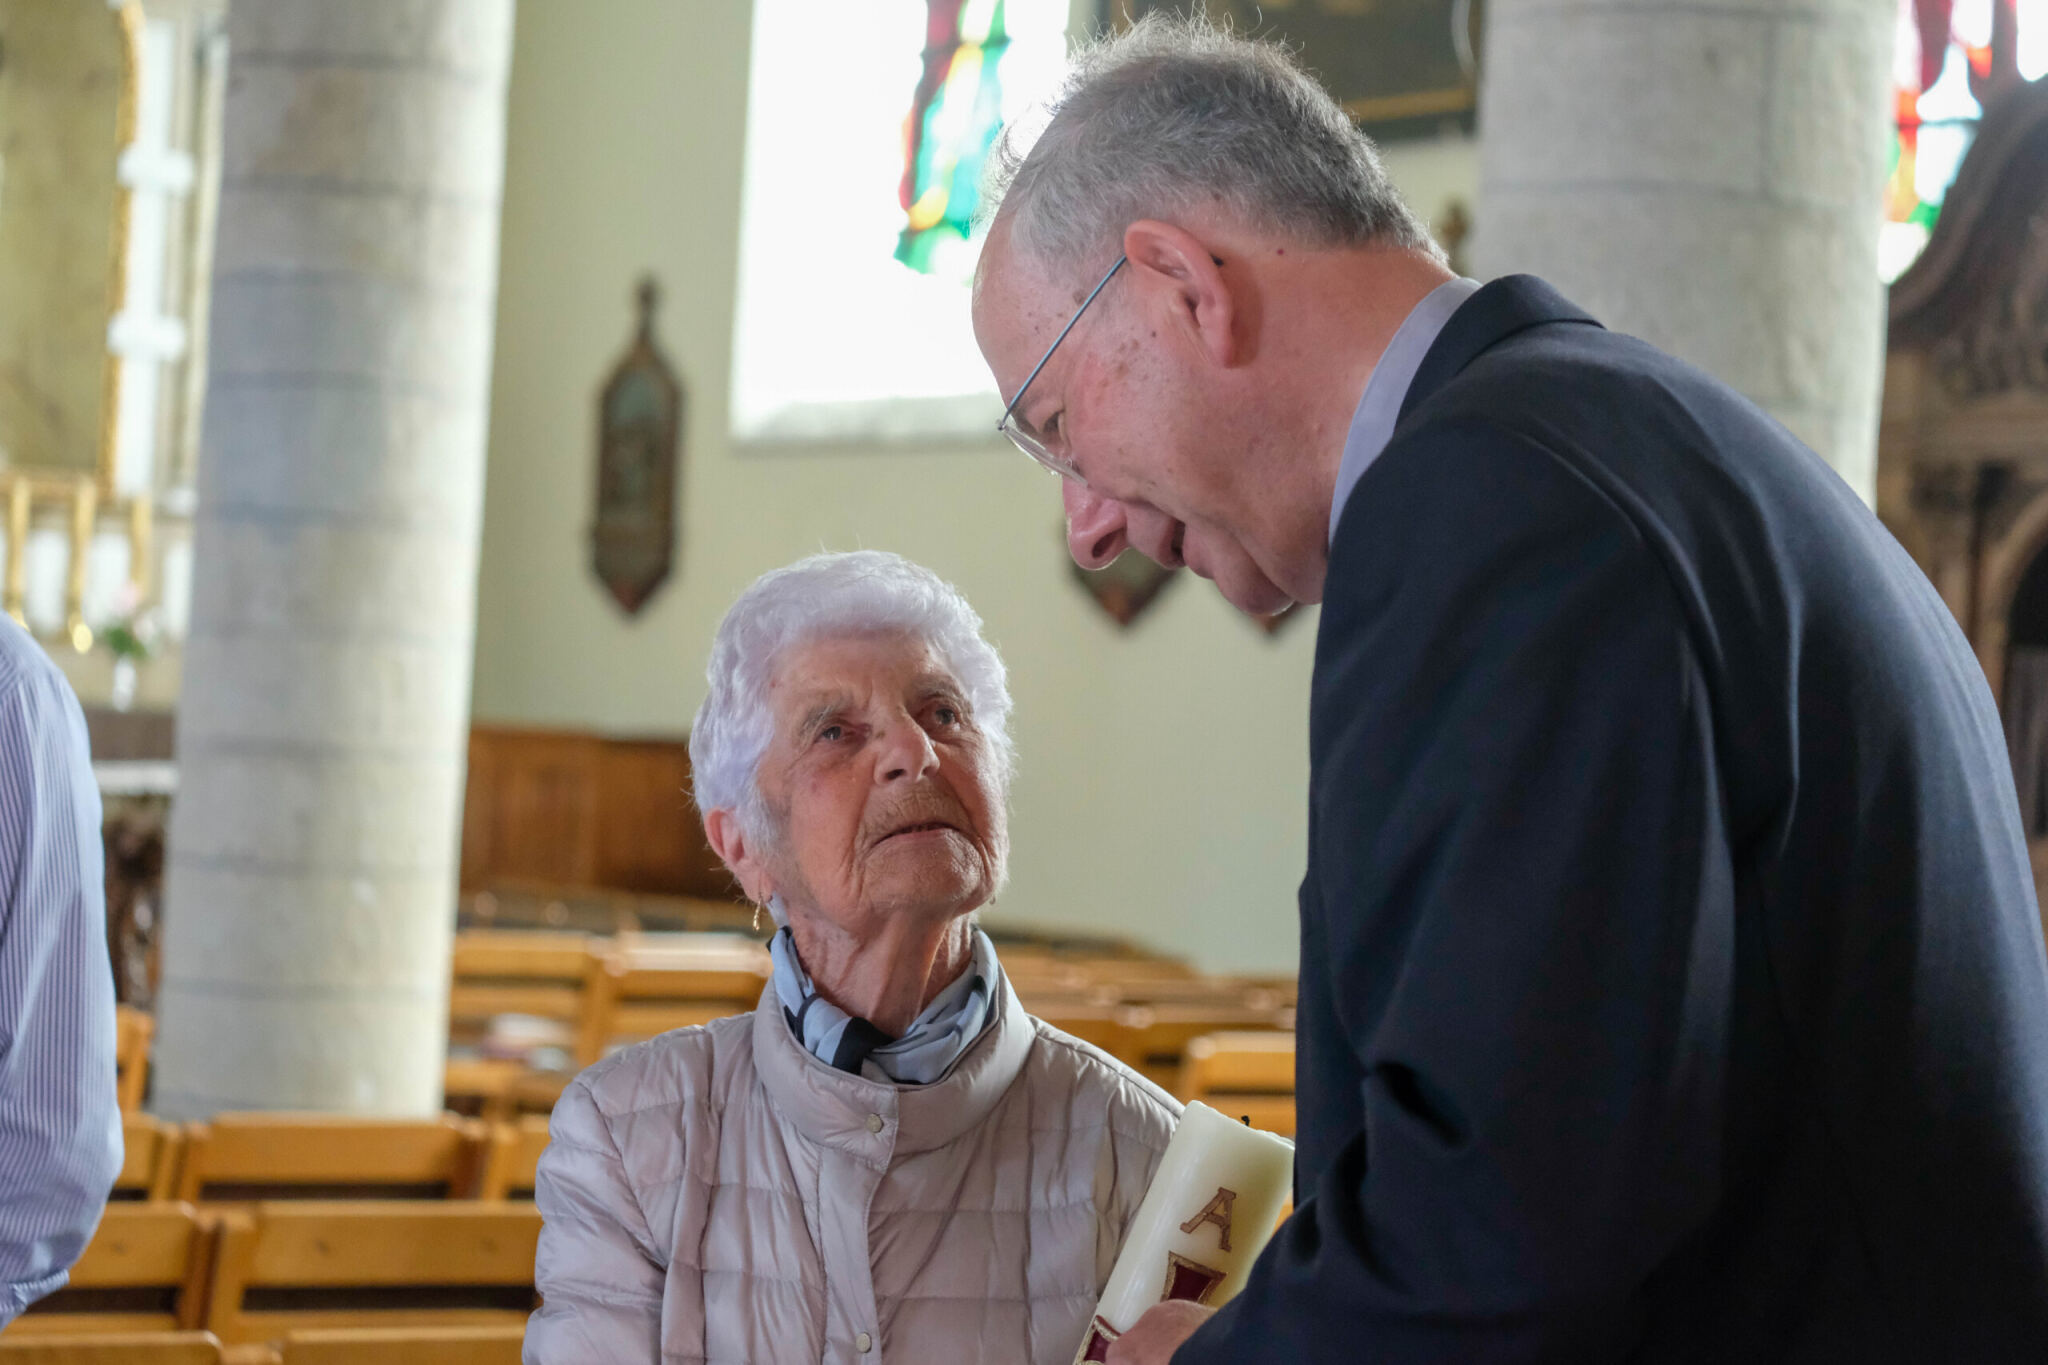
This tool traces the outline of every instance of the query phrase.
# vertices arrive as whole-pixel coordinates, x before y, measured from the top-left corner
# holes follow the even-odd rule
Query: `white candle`
[[[1249,1128],[1198,1102],[1189,1104],[1136,1215],[1075,1360],[1105,1360],[1108,1343],[1129,1329],[1147,1309],[1167,1299],[1183,1299],[1214,1307],[1237,1294],[1250,1267],[1271,1236],[1290,1191],[1295,1148],[1287,1139]]]

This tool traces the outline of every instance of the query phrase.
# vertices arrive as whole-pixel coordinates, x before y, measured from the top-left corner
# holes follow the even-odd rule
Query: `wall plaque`
[[[1095,602],[1121,627],[1127,628],[1151,606],[1161,591],[1175,579],[1178,571],[1163,568],[1133,548],[1127,549],[1110,564],[1099,570],[1086,570],[1069,560],[1069,566],[1076,580]]]
[[[591,533],[593,569],[621,609],[636,615],[670,574],[674,556],[680,472],[679,440],[685,400],[681,383],[654,338],[653,318],[660,291],[650,275],[637,286],[638,324],[635,339],[602,388],[599,406],[596,508]]]

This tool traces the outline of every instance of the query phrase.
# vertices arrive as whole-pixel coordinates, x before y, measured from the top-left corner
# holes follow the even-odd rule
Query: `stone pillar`
[[[463,788],[513,0],[239,0],[230,8],[230,63],[190,636],[185,648],[178,742],[180,783],[171,826],[155,1107],[173,1118],[244,1107],[422,1114],[439,1110],[460,803]]]
[[[1817,450],[1868,501],[1874,496],[1875,444],[1884,334],[1877,258],[1895,5],[1881,0],[1722,0],[1711,7],[1673,6],[1663,0],[1498,0],[1490,5],[1481,101],[1481,182],[1473,258],[1484,276],[1526,271],[1543,276],[1606,323],[1698,364],[1756,401]]]

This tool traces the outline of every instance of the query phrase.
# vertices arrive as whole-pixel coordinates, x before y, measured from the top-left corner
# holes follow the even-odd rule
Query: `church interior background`
[[[569,1070],[636,1032],[750,1005],[762,971],[751,915],[706,849],[688,798],[687,736],[712,632],[730,600],[762,571],[819,549],[889,548],[961,587],[1011,667],[1017,751],[1011,885],[987,916],[1034,1007],[1176,1084],[1198,1085],[1199,1038],[1288,1032],[1314,609],[1256,622],[1130,557],[1095,576],[1066,560],[1054,487],[993,434],[999,405],[966,325],[980,169],[996,132],[1053,88],[1068,44],[1143,7],[1061,0],[349,0],[0,0],[0,607],[35,632],[87,706],[106,809],[110,948],[134,1046],[133,1118],[174,1146],[188,1122],[251,1109],[464,1117],[530,1130]],[[1705,15],[1640,0],[1269,0],[1245,22],[1289,37],[1379,138],[1391,176],[1469,275],[1537,270],[1605,319],[1709,367],[1788,423],[1870,501],[1933,579],[1978,651],[2001,709],[2038,877],[2048,876],[2048,0],[1736,0]],[[1245,1093],[1286,1124],[1284,1084]],[[182,1189],[171,1168],[142,1178],[145,1195]]]

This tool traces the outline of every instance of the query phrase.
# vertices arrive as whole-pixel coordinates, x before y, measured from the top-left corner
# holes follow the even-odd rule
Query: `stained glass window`
[[[737,436],[761,441],[988,437],[1002,408],[971,333],[968,287],[982,241],[974,223],[986,157],[1001,128],[1047,98],[1064,72],[1071,13],[1093,14],[1092,0],[755,0],[730,421]]]
[[[1009,45],[1006,22],[1007,0],[927,0],[927,21],[922,73],[905,127],[906,163],[899,197],[907,218],[896,251],[896,259],[920,272],[933,273],[940,260],[972,240],[983,167],[1003,124],[1003,68]]]
[[[2048,72],[2048,0],[1900,0],[1894,74],[1895,113],[1879,262],[1887,283],[1903,273],[1926,244],[1947,191],[1977,131],[1985,104],[2021,81],[2037,79]]]

